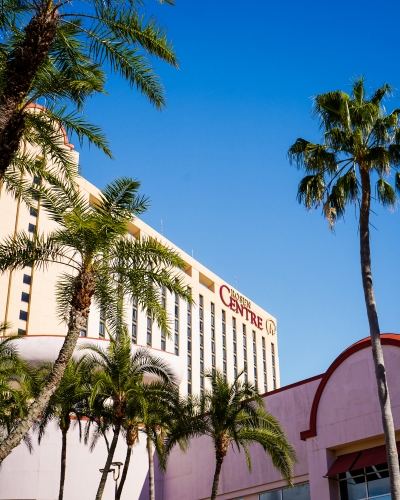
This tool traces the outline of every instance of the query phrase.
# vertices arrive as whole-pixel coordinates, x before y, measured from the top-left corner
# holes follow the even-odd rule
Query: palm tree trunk
[[[127,450],[126,457],[122,474],[119,486],[117,492],[116,500],[120,500],[120,499],[122,492],[126,479],[130,463],[131,456],[132,452],[133,444],[128,444],[127,446]]]
[[[111,464],[113,460],[115,451],[117,444],[120,431],[121,427],[121,420],[117,420],[114,427],[114,432],[107,458],[103,471],[97,492],[96,496],[96,500],[101,500],[104,490],[110,468]]]
[[[58,499],[63,500],[64,488],[65,479],[66,467],[66,462],[67,440],[67,430],[63,429],[62,430],[62,440],[61,461],[60,486],[59,491],[59,495]]]
[[[147,447],[149,466],[149,500],[155,500],[155,494],[154,473],[154,462],[152,446],[152,442],[150,434],[147,434]]]
[[[215,500],[217,498],[219,479],[223,460],[219,459],[217,460],[216,461],[216,465],[212,487],[211,500]]]
[[[0,444],[0,464],[20,442],[29,430],[58,386],[64,373],[66,367],[74,351],[80,332],[85,326],[91,302],[91,298],[94,292],[94,283],[92,274],[88,272],[77,276],[74,295],[71,305],[70,315],[68,325],[68,331],[62,347],[44,386],[37,398],[30,406],[25,417],[20,420],[18,424]]]
[[[43,11],[39,10],[32,18],[25,28],[24,38],[14,56],[8,61],[5,72],[5,84],[3,92],[0,98],[0,180],[3,176],[19,147],[24,127],[24,116],[20,109],[28,93],[39,66],[47,55],[56,38],[56,27],[58,15],[54,9]]]
[[[360,170],[362,189],[362,199],[360,211],[360,248],[362,280],[369,324],[372,348],[372,352],[378,389],[378,394],[381,410],[383,427],[386,444],[387,457],[391,488],[391,500],[400,500],[400,476],[395,434],[385,367],[380,336],[380,330],[372,278],[370,245],[369,223],[371,190],[370,179],[370,172],[361,165]]]

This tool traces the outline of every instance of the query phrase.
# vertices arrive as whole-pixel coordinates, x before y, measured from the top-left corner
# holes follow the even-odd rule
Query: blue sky
[[[367,88],[374,88],[387,81],[395,87],[400,87],[398,24],[400,9],[398,2],[383,0],[380,4],[356,0],[349,2],[294,1],[278,2],[210,0],[178,0],[175,8],[147,0],[147,10],[167,26],[180,62],[180,71],[156,62],[156,67],[166,87],[168,108],[161,113],[152,108],[140,94],[112,75],[108,78],[108,95],[90,100],[86,110],[87,117],[102,127],[110,139],[115,160],[111,161],[95,150],[83,148],[80,160],[84,176],[100,187],[117,175],[128,175],[141,180],[143,192],[152,199],[152,207],[142,219],[159,231],[162,218],[164,235],[228,282],[233,285],[236,277],[239,290],[278,318],[281,382],[287,384],[324,372],[337,355],[350,344],[369,334],[360,275],[357,223],[354,211],[350,207],[345,221],[337,225],[335,235],[331,234],[319,210],[309,213],[296,202],[296,189],[302,173],[289,166],[286,155],[289,146],[299,137],[316,141],[321,138],[317,122],[310,118],[311,96],[331,90],[346,89],[352,77],[365,74]],[[372,222],[377,229],[372,231],[373,273],[382,332],[399,332],[399,213],[377,208]],[[400,90],[389,105],[399,106]]]

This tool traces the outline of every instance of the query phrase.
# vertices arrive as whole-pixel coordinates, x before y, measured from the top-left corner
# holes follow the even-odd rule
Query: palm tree
[[[198,417],[198,412],[194,414],[193,398],[189,395],[185,397],[180,396],[178,387],[174,384],[157,381],[150,383],[140,381],[136,387],[134,397],[130,397],[127,403],[126,417],[123,426],[127,444],[127,453],[117,493],[116,500],[120,500],[129,468],[133,446],[139,438],[140,433],[145,435],[147,452],[149,464],[149,499],[154,500],[155,495],[153,446],[157,455],[160,468],[165,472],[168,455],[165,445],[170,434],[179,433],[178,443],[182,451],[186,450],[194,430],[193,419]]]
[[[127,412],[128,414],[123,424],[123,433],[125,437],[127,447],[123,470],[116,494],[116,500],[120,500],[121,495],[123,490],[129,468],[134,445],[138,442],[139,436],[139,422],[135,416],[131,417],[128,410]]]
[[[141,1],[125,2],[92,0],[88,3],[83,0],[72,5],[68,2],[56,1],[22,3],[17,0],[4,0],[0,7],[0,32],[2,39],[0,53],[0,180],[4,175],[18,150],[27,119],[26,106],[39,84],[45,84],[49,92],[39,92],[40,96],[50,94],[53,102],[61,97],[75,103],[79,94],[78,104],[85,100],[85,90],[92,91],[93,81],[98,84],[98,75],[106,68],[124,78],[132,87],[136,87],[160,110],[165,104],[164,89],[150,63],[150,58],[155,57],[177,67],[177,61],[172,44],[167,37],[166,29],[160,26],[152,16],[148,21],[140,11]],[[78,76],[72,89],[64,82],[72,74]],[[50,70],[41,74],[41,80],[37,81],[37,76],[43,67]],[[173,0],[166,0],[166,3],[173,4]],[[67,125],[62,119],[60,124]]]
[[[120,500],[121,495],[123,490],[129,468],[134,445],[139,441],[139,424],[141,426],[143,410],[142,412],[143,400],[141,388],[143,387],[143,377],[137,378],[135,388],[132,395],[128,398],[126,406],[126,415],[122,425],[122,431],[125,437],[127,447],[125,460],[121,476],[116,495],[116,500]]]
[[[162,382],[154,382],[150,384],[143,384],[141,393],[142,405],[141,425],[139,429],[146,436],[146,444],[149,466],[149,500],[155,500],[155,491],[154,456],[153,446],[157,456],[160,468],[165,472],[166,466],[166,458],[164,443],[167,433],[173,431],[175,425],[183,424],[183,412],[184,406],[183,401],[180,397],[178,387],[174,384]],[[184,427],[180,427],[181,435],[184,431]],[[179,444],[182,444],[182,438]]]
[[[116,322],[120,289],[128,299],[134,300],[150,314],[163,330],[170,332],[165,310],[161,304],[160,287],[166,287],[171,293],[175,293],[187,300],[192,300],[176,270],[185,264],[177,253],[152,240],[133,240],[126,238],[129,222],[134,216],[143,212],[147,206],[147,200],[137,194],[140,183],[127,178],[121,178],[108,185],[100,194],[100,201],[93,206],[73,188],[54,190],[41,200],[51,219],[59,224],[59,228],[46,235],[37,233],[32,240],[26,232],[20,232],[14,237],[7,238],[0,246],[0,271],[21,269],[28,265],[43,268],[54,262],[64,265],[70,271],[64,273],[59,280],[57,296],[60,317],[67,322],[68,333],[50,374],[42,390],[30,407],[27,414],[10,434],[0,445],[0,463],[20,441],[30,428],[59,384],[68,362],[71,357],[81,330],[85,327],[90,307],[93,300],[102,308],[110,325]]]
[[[297,461],[296,453],[279,422],[269,413],[264,408],[263,401],[256,388],[249,382],[241,383],[240,378],[243,372],[239,373],[232,383],[228,382],[222,372],[218,370],[206,372],[205,377],[211,381],[211,390],[206,390],[200,398],[199,405],[199,412],[196,419],[192,412],[188,412],[189,420],[186,416],[187,425],[182,426],[185,430],[181,432],[178,426],[167,439],[166,449],[168,453],[180,437],[187,438],[190,426],[192,425],[191,435],[206,435],[212,438],[215,451],[215,470],[211,494],[211,500],[215,500],[217,496],[219,479],[222,466],[230,445],[237,447],[238,451],[244,450],[248,468],[251,472],[251,459],[248,448],[252,443],[259,443],[269,455],[275,468],[279,471],[288,484],[292,485],[292,471],[293,463]]]
[[[70,428],[72,416],[76,416],[80,425],[80,420],[82,407],[82,403],[87,395],[87,391],[85,381],[85,372],[82,368],[83,365],[82,360],[76,360],[72,357],[68,363],[59,386],[52,395],[45,407],[37,424],[38,434],[38,442],[40,443],[46,431],[48,424],[55,420],[57,423],[62,435],[61,462],[59,496],[59,500],[63,500],[66,469],[67,443],[67,434]]]
[[[385,206],[393,207],[396,202],[395,190],[400,191],[400,174],[397,170],[400,160],[400,143],[399,108],[386,115],[382,102],[385,97],[391,96],[393,90],[387,83],[378,89],[367,99],[363,77],[353,81],[351,96],[341,90],[318,95],[314,99],[313,115],[320,120],[320,127],[324,132],[322,144],[315,144],[300,138],[289,149],[289,160],[299,168],[303,168],[307,174],[300,182],[298,190],[298,200],[309,209],[322,205],[324,214],[332,228],[336,220],[344,216],[346,207],[351,204],[359,207],[360,256],[363,288],[372,345],[372,349],[387,452],[388,465],[391,481],[391,495],[393,500],[400,500],[400,477],[395,435],[381,341],[379,323],[372,279],[369,222],[371,207],[371,176],[377,176],[376,191],[378,201]],[[387,181],[393,169],[395,173],[395,188]]]
[[[18,421],[26,412],[35,391],[35,381],[34,372],[30,366],[19,357],[16,341],[22,338],[11,334],[11,336],[0,338],[0,442],[7,438],[15,427]],[[0,323],[0,333],[5,334],[11,326],[9,323]],[[30,436],[26,435],[24,441],[31,453],[32,447]]]
[[[110,343],[106,349],[92,345],[83,347],[83,349],[90,350],[90,354],[85,357],[87,369],[91,374],[91,391],[90,402],[99,401],[105,406],[112,405],[113,419],[113,437],[110,444],[107,459],[104,467],[95,500],[101,500],[109,471],[114,455],[120,432],[127,417],[127,409],[130,398],[137,398],[138,388],[142,382],[144,374],[149,373],[156,375],[165,381],[174,381],[174,376],[168,364],[160,358],[152,357],[147,349],[140,348],[134,353],[131,340],[126,328],[121,330],[118,341],[110,334]]]

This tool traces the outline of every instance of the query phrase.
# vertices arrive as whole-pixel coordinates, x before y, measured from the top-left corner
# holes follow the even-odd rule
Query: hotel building
[[[139,219],[135,219],[129,225],[129,235],[133,238],[151,238],[178,252],[185,263],[184,269],[176,271],[181,275],[195,302],[193,306],[163,289],[162,301],[167,311],[172,336],[168,337],[153,321],[151,317],[134,303],[125,303],[125,320],[131,331],[133,343],[173,354],[178,357],[183,369],[181,388],[182,393],[190,392],[199,393],[205,388],[204,371],[218,367],[230,381],[243,369],[245,378],[255,383],[261,393],[280,387],[278,348],[275,318],[208,269]],[[56,315],[55,286],[59,274],[66,270],[60,265],[50,264],[47,269],[41,270],[29,268],[0,276],[0,320],[12,323],[12,330],[28,337],[37,336],[65,336],[66,326],[60,323]],[[22,202],[18,202],[2,189],[0,196],[0,238],[14,235],[21,230],[32,234],[36,231],[45,232],[53,230],[57,225],[47,217],[38,200],[36,208],[28,209]],[[107,339],[107,330],[102,313],[94,303],[91,307],[86,329],[81,332],[82,336],[94,339]],[[91,204],[95,203],[100,191],[83,178],[78,178],[78,184],[81,192]],[[72,146],[66,140],[66,147]]]

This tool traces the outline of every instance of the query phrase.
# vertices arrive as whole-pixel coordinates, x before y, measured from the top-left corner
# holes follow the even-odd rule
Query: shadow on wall
[[[164,497],[163,492],[163,474],[159,466],[159,463],[156,455],[154,455],[154,465],[155,487],[155,500],[163,500]],[[146,478],[145,478],[141,492],[138,500],[149,500],[149,473],[147,472]]]

